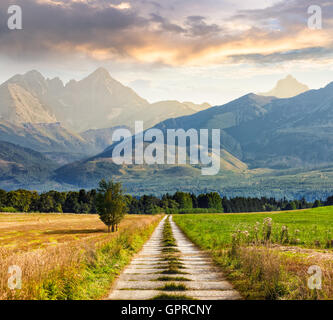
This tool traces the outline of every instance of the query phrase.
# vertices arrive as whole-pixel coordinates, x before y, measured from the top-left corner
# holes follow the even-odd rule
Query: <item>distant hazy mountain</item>
[[[214,107],[197,113],[193,115],[169,119],[155,126],[165,132],[169,129],[221,129],[221,149],[226,151],[236,159],[251,166],[251,168],[272,168],[276,169],[297,168],[326,165],[333,162],[333,83],[319,90],[312,90],[290,99],[277,99],[273,97],[265,97],[252,94],[244,96],[225,105]],[[91,159],[101,162],[110,162],[113,146],[110,146],[105,152]]]
[[[115,127],[102,129],[91,129],[81,133],[80,136],[85,139],[86,143],[94,147],[101,152],[102,151],[106,148],[113,143],[112,140],[112,136],[115,130],[122,128],[126,129],[130,129],[128,127],[124,126],[119,126]]]
[[[251,94],[240,98],[225,105],[211,108],[193,115],[165,121],[156,126],[164,130],[170,128],[182,128],[187,129],[192,128],[221,128],[221,144],[223,148],[253,168],[275,168],[279,169],[323,165],[333,162],[333,82],[327,86],[319,90],[311,90],[292,98],[286,99],[278,99],[271,97],[264,97]]]
[[[129,88],[112,78],[106,69],[100,68],[93,73],[81,81],[70,81],[65,87],[64,93],[60,100],[63,107],[54,111],[58,118],[67,123],[77,131],[82,131],[92,129],[99,129],[120,126],[125,126],[133,128],[135,120],[143,120],[146,129],[165,119],[178,116],[192,114],[197,111],[198,106],[194,104],[191,106],[174,101],[166,101],[150,104]],[[201,108],[209,107],[209,105],[205,105]]]
[[[165,179],[179,179],[183,178],[190,179],[197,179],[201,177],[201,171],[198,166],[184,165],[117,165],[113,162],[111,149],[96,156],[85,160],[78,161],[64,166],[55,171],[54,179],[59,183],[71,184],[82,187],[96,186],[101,179],[121,179],[132,180],[139,184],[141,183],[143,188],[146,188],[146,183],[152,179],[163,185]],[[221,150],[220,164],[222,172],[236,173],[240,173],[248,169],[247,165],[235,157],[225,150]],[[177,184],[173,187],[177,190]]]
[[[324,88],[317,90],[311,90],[295,97],[288,99],[277,99],[273,100],[264,107],[266,113],[261,117],[257,119],[226,130],[228,134],[238,141],[241,146],[243,153],[242,160],[256,167],[286,168],[293,167],[300,167],[317,165],[321,165],[333,162],[333,82]]]
[[[192,103],[187,102],[183,103],[177,101],[171,100],[169,101],[163,101],[151,104],[146,111],[148,115],[138,115],[137,120],[143,120],[145,129],[152,127],[156,124],[167,119],[172,118],[176,118],[180,116],[193,114],[199,111],[205,110],[211,107],[209,104],[205,104],[199,105]]]
[[[86,152],[87,142],[82,137],[62,127],[60,123],[26,123],[16,124],[6,121],[0,121],[0,140],[9,142],[43,152]]]
[[[16,123],[50,123],[57,122],[56,118],[51,109],[46,105],[41,97],[48,90],[49,84],[38,72],[32,71],[22,76],[18,75],[12,78],[0,86],[0,119],[10,121]]]
[[[143,120],[146,128],[166,119],[194,113],[199,110],[211,107],[207,104],[197,105],[190,103],[180,103],[176,101],[168,101],[151,104],[137,95],[133,90],[123,85],[111,77],[107,70],[100,68],[81,81],[72,80],[66,85],[58,78],[46,79],[37,71],[30,71],[23,75],[17,75],[11,78],[0,86],[0,140],[30,148],[43,153],[61,165],[101,152],[112,143],[112,132],[119,126],[133,127],[135,120]]]
[[[156,125],[156,127],[165,131],[168,129],[176,129],[181,128],[188,130],[192,128],[198,129],[221,129],[221,148],[226,150],[238,158],[242,158],[243,155],[241,146],[238,141],[226,132],[226,129],[239,126],[241,124],[261,117],[268,111],[263,107],[276,98],[258,96],[253,94],[249,94],[222,106],[216,106],[189,116],[185,116],[177,118],[169,119]]]
[[[166,133],[167,129],[177,129],[181,128],[187,130],[193,128],[198,129],[204,129],[221,128],[221,170],[231,172],[241,172],[247,169],[247,165],[239,159],[243,157],[243,151],[239,142],[225,131],[229,128],[240,125],[261,117],[268,111],[263,107],[276,98],[258,96],[251,94],[226,104],[225,106],[213,107],[207,110],[199,112],[193,115],[169,119],[155,126]],[[64,166],[56,171],[56,181],[64,183],[73,183],[80,186],[93,184],[103,177],[122,176],[127,178],[137,176],[138,172],[142,176],[145,171],[149,177],[148,172],[161,176],[170,176],[171,172],[177,176],[188,175],[190,171],[193,178],[201,174],[199,169],[189,166],[142,166],[138,165],[128,166],[119,166],[113,163],[112,158],[113,144],[102,153],[88,159]]]
[[[236,173],[240,173],[248,169],[246,164],[239,159],[242,155],[242,150],[239,142],[226,132],[224,129],[261,117],[267,112],[263,107],[275,98],[269,97],[262,97],[251,94],[220,107],[214,107],[190,116],[169,119],[155,126],[155,127],[163,130],[184,128],[186,130],[193,128],[197,129],[216,128],[221,128],[221,159],[220,157],[221,170]],[[137,179],[155,176],[164,177],[175,176],[173,177],[192,176],[194,178],[201,175],[200,170],[196,167],[188,166],[170,166],[166,165],[152,166],[145,165],[119,166],[113,163],[112,158],[112,152],[114,144],[100,154],[85,160],[66,165],[56,171],[56,181],[64,183],[72,183],[82,186],[92,185],[98,182],[98,180],[104,177],[126,177],[126,179]]]
[[[211,107],[212,106],[208,103],[197,104],[190,102],[183,102],[182,104],[198,112],[204,110],[205,110]]]
[[[59,123],[19,123],[15,124],[7,121],[0,121],[0,140],[9,142],[22,147],[26,147],[40,152],[61,165],[80,159],[85,158],[99,152],[104,149],[96,145],[87,141],[79,135],[65,128]]]
[[[82,80],[78,81],[72,80],[65,86],[59,78],[46,79],[37,71],[31,71],[23,75],[16,75],[0,86],[0,119],[16,123],[50,123],[59,122],[64,126],[78,132],[94,129],[101,129],[124,125],[133,128],[135,120],[142,120],[147,128],[168,118],[191,114],[210,107],[208,104],[198,105],[190,103],[180,103],[176,101],[168,101],[151,104],[146,100],[142,98],[131,89],[112,78],[106,69],[100,68]]]
[[[139,112],[146,114],[145,110],[149,107],[149,103],[140,97],[131,89],[124,86],[110,76],[106,69],[100,68],[87,77],[80,81],[71,80],[65,87],[63,92],[59,93],[59,98],[60,104],[55,111],[58,119],[63,122],[68,124],[72,128],[79,132],[90,129],[97,129],[111,127],[118,125],[126,125],[133,116],[137,118]]]
[[[16,144],[0,143],[0,187],[29,185],[29,179],[42,186],[95,187],[101,178],[114,178],[125,182],[133,193],[171,192],[182,186],[185,190],[208,191],[233,189],[233,195],[238,194],[256,195],[271,194],[282,197],[287,194],[293,197],[305,192],[312,195],[314,190],[324,190],[322,194],[331,192],[333,183],[333,83],[319,90],[308,90],[291,77],[282,80],[268,96],[249,94],[222,106],[196,105],[188,102],[166,101],[150,104],[130,89],[113,79],[106,70],[100,69],[81,81],[72,81],[65,85],[58,79],[47,80],[36,71],[12,78],[0,87],[0,139]],[[199,166],[179,165],[138,165],[118,166],[112,162],[112,134],[118,126],[131,128],[136,120],[144,120],[146,126],[158,128],[165,132],[169,129],[221,129],[221,173],[215,177],[202,177]],[[41,151],[44,155],[22,148],[22,146]],[[291,98],[284,98],[289,95],[296,95]],[[300,94],[300,90],[307,91]]]
[[[21,147],[7,142],[0,141],[0,177],[1,187],[3,188],[10,187],[8,188],[18,187],[22,185],[30,185],[47,181],[53,171],[57,166],[56,164],[41,154],[30,149]]]
[[[309,87],[297,81],[293,76],[289,75],[287,77],[281,80],[279,80],[275,87],[270,91],[265,93],[259,93],[259,95],[266,96],[273,96],[279,98],[290,98],[296,96],[309,90]]]
[[[44,78],[38,71],[31,71],[23,75],[16,75],[0,86],[0,140],[5,141],[41,152],[46,153],[53,159],[63,164],[78,158],[73,154],[81,154],[81,159],[86,153],[91,154],[98,151],[100,149],[88,147],[86,141],[76,133],[67,129],[58,122],[53,109],[56,104],[55,97],[58,91],[64,88],[62,82],[58,79],[49,80]],[[63,161],[64,153],[66,153],[67,162]]]

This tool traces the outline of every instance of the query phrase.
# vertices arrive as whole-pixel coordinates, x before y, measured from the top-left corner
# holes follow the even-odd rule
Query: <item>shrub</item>
[[[4,208],[0,208],[0,212],[9,213],[16,213],[17,211],[15,208],[11,207],[2,207]]]

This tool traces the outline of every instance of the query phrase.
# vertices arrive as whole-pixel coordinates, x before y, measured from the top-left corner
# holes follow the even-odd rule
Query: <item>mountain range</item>
[[[292,75],[288,75],[287,77],[278,81],[276,85],[271,91],[264,93],[259,93],[259,95],[266,96],[271,96],[279,98],[290,98],[296,96],[309,90],[309,87],[297,81]]]
[[[20,186],[24,185],[37,186],[48,181],[53,171],[59,166],[54,162],[47,158],[40,153],[30,149],[21,147],[7,142],[0,141],[0,184],[2,188],[10,189],[14,186]]]
[[[208,104],[198,105],[190,102],[166,101],[150,104],[132,90],[113,79],[105,69],[100,68],[81,81],[73,80],[64,85],[60,79],[45,79],[37,70],[15,76],[0,86],[0,147],[4,149],[0,156],[0,187],[7,189],[21,187],[42,190],[49,188],[63,189],[94,188],[101,178],[112,178],[123,181],[128,191],[137,194],[171,192],[178,188],[199,192],[216,190],[231,195],[267,195],[295,197],[299,194],[308,194],[309,198],[328,193],[333,189],[333,82],[320,90],[310,90],[291,76],[279,81],[275,89],[267,94],[257,95],[252,93],[223,105],[212,107]],[[221,170],[218,175],[210,178],[201,176],[200,165],[116,165],[112,159],[112,151],[116,144],[112,144],[112,133],[119,128],[133,129],[135,120],[143,120],[146,128],[159,128],[165,133],[169,129],[221,129]]]
[[[177,101],[164,101],[151,104],[129,88],[112,78],[106,69],[100,68],[80,81],[71,80],[65,86],[59,78],[47,79],[40,73],[34,70],[21,75],[14,76],[0,86],[0,140],[30,148],[43,153],[59,163],[63,164],[101,152],[105,148],[111,143],[112,133],[118,126],[133,127],[135,120],[143,120],[146,129],[168,118],[191,114],[211,107],[206,103],[199,105],[189,102],[181,103]]]
[[[131,89],[112,78],[105,68],[100,68],[80,81],[72,80],[65,85],[59,78],[46,79],[37,71],[30,71],[23,75],[16,75],[0,86],[0,118],[14,123],[52,123],[59,122],[68,129],[78,133],[88,130],[110,128],[116,126],[133,126],[135,120],[143,120],[147,128],[168,118],[191,114],[210,107],[208,104],[197,105],[189,102],[181,103],[177,101],[163,101],[151,104],[146,100],[142,98]]]
[[[234,175],[234,180],[243,182],[250,177],[253,181],[264,173],[264,178],[288,174],[294,170],[307,174],[307,172],[323,166],[327,168],[333,165],[333,82],[321,90],[311,90],[292,98],[286,99],[281,99],[250,94],[244,96],[225,105],[213,107],[195,114],[166,120],[156,125],[155,128],[161,129],[165,134],[167,129],[221,129],[221,176],[225,176],[226,172]],[[101,177],[116,177],[127,180],[136,181],[141,185],[150,183],[154,178],[163,180],[167,177],[182,178],[191,176],[193,180],[199,180],[200,170],[195,166],[167,166],[163,165],[155,166],[118,166],[112,162],[112,152],[114,144],[101,153],[93,157],[67,165],[56,170],[55,180],[61,183],[71,183],[82,186],[96,184]]]

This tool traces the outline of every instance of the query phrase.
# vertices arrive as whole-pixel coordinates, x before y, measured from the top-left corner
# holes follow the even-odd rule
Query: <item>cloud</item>
[[[185,29],[180,26],[176,24],[172,23],[165,18],[157,14],[153,13],[151,15],[151,21],[149,22],[154,22],[158,24],[159,24],[160,29],[158,30],[163,31],[178,33],[185,33],[186,31]]]
[[[71,53],[80,52],[80,47],[94,47],[98,50],[102,50],[109,49],[118,55],[124,55],[126,46],[130,43],[133,45],[140,45],[140,37],[136,36],[135,32],[131,33],[131,30],[134,30],[146,24],[146,20],[130,10],[125,10],[121,2],[120,4],[106,5],[106,1],[96,1],[92,2],[76,0],[77,1],[67,1],[41,0],[38,2],[31,0],[22,0],[16,2],[22,6],[23,14],[23,30],[14,32],[7,29],[1,33],[1,44],[0,52],[10,54],[17,52],[21,52],[23,57],[24,54],[34,56],[38,59],[40,55],[58,53]],[[122,37],[127,34],[126,39]]]
[[[297,60],[311,60],[331,56],[333,44],[333,3],[323,0],[317,0],[317,4],[322,5],[324,17],[324,29],[313,31],[307,29],[307,8],[313,0],[284,0],[267,7],[262,4],[266,1],[256,0],[256,9],[232,11],[232,2],[225,0],[190,1],[180,0],[167,2],[143,0],[129,1],[91,0],[17,0],[16,4],[21,5],[23,10],[23,30],[14,32],[7,29],[4,23],[0,25],[0,55],[22,60],[58,59],[84,57],[97,61],[117,61],[131,63],[178,66],[189,65],[239,64],[244,62],[259,63],[273,63]],[[4,22],[9,1],[5,0],[0,2],[0,19]],[[230,16],[214,14],[217,8],[227,8]]]
[[[201,16],[189,16],[186,21],[186,25],[189,27],[188,32],[191,36],[197,37],[201,37],[206,36],[219,34],[222,30],[222,28],[216,24],[207,24],[205,20],[205,17]]]
[[[281,52],[277,52],[269,54],[258,54],[236,55],[232,55],[228,57],[231,61],[235,61],[243,63],[269,64],[279,63],[286,61],[298,61],[302,60],[307,61],[319,59],[325,57],[333,57],[333,47],[329,48],[317,47],[310,48],[296,50],[292,50]]]
[[[122,10],[130,9],[131,8],[131,4],[127,2],[122,2],[118,4],[110,4],[110,6],[117,9]]]

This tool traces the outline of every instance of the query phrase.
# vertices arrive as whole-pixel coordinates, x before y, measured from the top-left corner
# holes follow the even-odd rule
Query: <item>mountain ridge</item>
[[[146,129],[170,117],[192,114],[201,109],[210,108],[208,104],[197,105],[189,102],[183,103],[176,101],[162,101],[151,104],[145,99],[141,98],[134,90],[124,85],[112,77],[105,68],[99,68],[79,81],[71,80],[65,84],[57,77],[52,79],[45,78],[38,70],[31,70],[22,75],[15,75],[0,86],[0,117],[4,120],[20,123],[30,122],[35,123],[44,123],[61,122],[64,127],[79,132],[94,129],[101,129],[124,125],[133,128],[135,120],[143,120]],[[8,86],[13,89],[5,91]]]
[[[58,167],[57,164],[40,153],[33,150],[0,140],[0,182],[2,188],[11,187],[15,185],[19,186],[23,185],[45,183],[50,179],[53,171]]]
[[[286,78],[279,80],[275,86],[271,91],[264,93],[260,93],[257,95],[268,96],[273,96],[277,98],[289,98],[293,97],[310,90],[308,86],[301,83],[295,79],[292,75],[288,75]]]
[[[169,119],[157,124],[154,128],[161,129],[165,134],[168,129],[221,129],[221,149],[225,150],[240,160],[255,168],[291,168],[299,166],[319,165],[329,163],[333,156],[333,139],[330,134],[330,129],[333,133],[333,82],[318,90],[311,90],[292,98],[282,99],[261,96],[251,93],[221,106],[216,106],[192,115]],[[109,158],[113,148],[112,144],[104,153],[98,155],[99,158]],[[318,125],[324,126],[318,129]],[[319,152],[312,151],[314,149]]]
[[[148,112],[151,119],[162,120],[155,124],[147,122],[153,128],[161,129],[164,133],[169,129],[221,129],[221,172],[215,177],[210,178],[202,177],[199,166],[183,165],[128,165],[118,166],[112,162],[112,149],[116,144],[107,145],[112,134],[118,127],[92,128],[76,133],[57,122],[45,123],[6,122],[3,118],[0,122],[0,141],[10,136],[15,138],[12,142],[41,150],[50,159],[56,159],[58,152],[60,157],[66,157],[61,151],[86,150],[91,145],[100,150],[95,153],[82,155],[82,158],[71,158],[62,166],[51,161],[51,170],[44,168],[46,174],[41,176],[41,185],[64,186],[70,188],[95,187],[100,178],[114,178],[125,183],[132,190],[145,193],[153,190],[166,191],[177,186],[195,186],[196,190],[233,190],[237,192],[242,189],[253,192],[261,192],[265,189],[276,194],[289,194],[295,190],[302,190],[304,184],[315,190],[322,190],[326,192],[333,181],[332,161],[333,157],[333,81],[323,88],[316,90],[309,90],[291,98],[278,98],[250,93],[221,106],[215,106],[195,113],[178,116],[172,108],[189,108],[188,103],[181,104],[177,101],[165,101],[161,103],[168,109],[167,113],[154,113],[155,109],[162,109],[159,103],[146,105],[144,101],[138,98],[144,105],[145,112],[139,112],[134,108],[127,110],[127,118],[138,120]],[[68,103],[72,100],[63,96],[57,96],[57,90],[63,86],[60,79],[42,79],[38,73],[32,71],[29,75],[33,81],[26,84],[21,77],[18,82],[25,88],[29,88],[31,95],[36,95],[48,116],[53,114],[49,102],[56,101],[52,108],[72,108]],[[93,95],[87,98],[92,100],[84,106],[91,117],[95,116],[89,107],[98,101],[98,90],[107,95],[126,88],[118,83],[102,69],[80,81],[74,81],[69,85],[70,91],[77,87],[77,96],[91,87],[90,93],[96,89],[97,98]],[[12,173],[20,168],[0,156],[2,167]],[[0,181],[0,185],[15,185],[15,178],[13,174],[9,180]],[[85,95],[71,99],[85,100]],[[117,120],[125,119],[125,115],[119,114]],[[292,184],[297,184],[293,190],[287,190]],[[18,185],[24,180],[28,184],[19,174]],[[104,104],[100,110],[107,109],[109,104]],[[73,106],[78,107],[80,103],[75,102]],[[163,120],[165,115],[172,116]],[[101,80],[103,87],[98,86]],[[120,127],[133,129],[123,125]],[[81,116],[78,108],[76,113]],[[281,192],[275,188],[282,188]]]

